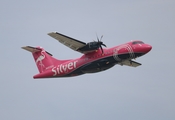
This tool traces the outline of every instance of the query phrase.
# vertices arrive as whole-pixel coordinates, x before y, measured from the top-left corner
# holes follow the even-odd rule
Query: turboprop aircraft
[[[56,32],[50,32],[52,33],[48,33],[48,35],[54,38],[63,44],[75,51],[79,52],[83,54],[80,58],[65,60],[59,60],[53,57],[50,53],[46,51],[41,47],[33,47],[29,46],[21,47],[24,49],[32,53],[34,59],[40,73],[33,76],[34,79],[39,78],[50,78],[65,77],[69,77],[76,76],[88,73],[94,73],[103,71],[108,69],[116,65],[117,64],[122,65],[126,65],[132,67],[136,67],[142,65],[139,63],[132,60],[143,55],[149,52],[152,48],[152,46],[148,44],[146,44],[141,41],[137,40],[131,41],[127,43],[109,48],[103,48],[102,46],[106,47],[106,45],[101,41],[102,37],[99,39],[97,36],[97,41],[86,43]]]

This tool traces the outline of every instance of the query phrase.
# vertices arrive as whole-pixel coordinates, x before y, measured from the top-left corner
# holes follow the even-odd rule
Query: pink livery
[[[107,46],[97,38],[98,41],[97,41],[86,43],[56,32],[51,32],[53,33],[49,33],[49,35],[70,48],[83,54],[80,58],[68,60],[59,60],[55,58],[51,54],[40,47],[33,47],[29,46],[21,47],[24,49],[32,53],[33,56],[36,64],[39,71],[39,74],[34,75],[34,78],[48,78],[65,77],[69,77],[81,75],[87,73],[94,73],[106,70],[116,65],[117,64],[121,65],[125,65],[133,67],[136,67],[142,65],[139,63],[132,60],[143,55],[149,52],[152,48],[152,46],[144,43],[142,41],[136,40],[120,45],[112,47],[113,48],[102,48],[102,46]]]

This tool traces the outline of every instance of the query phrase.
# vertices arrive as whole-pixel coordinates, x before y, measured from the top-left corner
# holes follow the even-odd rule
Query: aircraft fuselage
[[[84,54],[84,55],[79,58],[75,59],[69,60],[60,64],[55,64],[51,66],[47,67],[50,68],[45,71],[45,72],[35,75],[34,78],[42,78],[61,77],[68,77],[81,75],[87,73],[94,73],[106,70],[112,67],[117,64],[123,65],[124,64],[125,66],[125,62],[130,62],[130,66],[132,66],[132,61],[129,60],[131,60],[141,56],[149,52],[152,48],[151,46],[140,41],[134,41],[124,44],[110,48],[103,48],[103,51],[105,52],[102,53],[101,49],[99,49],[91,53]]]

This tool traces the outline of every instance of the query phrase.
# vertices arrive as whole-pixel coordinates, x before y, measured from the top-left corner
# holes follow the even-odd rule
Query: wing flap
[[[48,35],[54,38],[59,41],[59,42],[72,49],[76,51],[80,48],[84,47],[84,46],[87,44],[83,42],[75,39],[62,34],[55,32],[50,32],[52,33],[48,33]],[[79,52],[81,52],[80,50]]]
[[[125,60],[127,61],[124,61],[118,64],[123,65],[124,65],[132,67],[137,67],[143,64],[130,60]]]

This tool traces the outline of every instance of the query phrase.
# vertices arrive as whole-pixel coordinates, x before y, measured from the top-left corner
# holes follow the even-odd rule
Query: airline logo
[[[130,55],[131,60],[132,58],[136,58],[135,57],[132,47],[128,44],[120,46],[116,48],[115,48],[113,52],[113,56],[116,61],[120,61],[123,59],[119,58],[119,57],[118,54],[119,56],[119,51],[123,49],[125,49]]]
[[[56,76],[62,74],[67,73],[71,70],[75,69],[77,66],[77,62],[79,61],[72,61],[74,62],[70,62],[66,64],[61,64],[56,67],[54,67],[52,68],[53,76]]]
[[[38,64],[40,67],[42,72],[43,72],[43,69],[45,67],[42,61],[45,59],[44,51],[41,52],[41,55],[39,56],[38,57],[35,62],[36,62],[36,64]],[[39,63],[39,64],[38,63]]]

